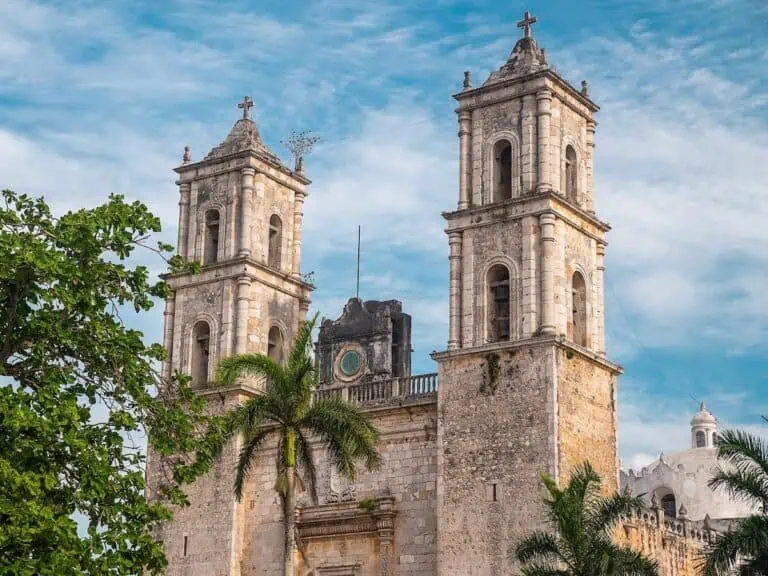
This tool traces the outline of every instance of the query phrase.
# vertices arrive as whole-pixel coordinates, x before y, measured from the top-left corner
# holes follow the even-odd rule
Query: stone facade
[[[757,503],[731,498],[725,490],[713,491],[708,485],[718,464],[716,443],[717,433],[717,420],[702,403],[691,422],[691,449],[661,455],[657,460],[637,471],[631,469],[620,471],[621,488],[629,488],[634,494],[643,494],[649,506],[653,505],[664,511],[668,520],[681,518],[696,521],[707,521],[709,526],[720,530],[727,529],[733,521],[760,512]]]
[[[410,319],[399,301],[349,301],[339,319],[322,322],[316,349],[321,382],[316,397],[341,397],[361,405],[381,432],[382,468],[347,481],[335,474],[321,445],[314,443],[318,502],[301,493],[297,509],[298,576],[493,576],[518,572],[508,555],[522,536],[545,523],[541,472],[565,483],[574,467],[588,459],[603,476],[607,493],[618,489],[616,380],[622,369],[605,358],[603,276],[607,226],[594,211],[593,166],[596,104],[552,69],[530,33],[530,18],[524,19],[526,32],[504,65],[476,89],[466,73],[464,91],[457,93],[459,129],[459,197],[457,209],[445,214],[449,248],[449,329],[447,349],[433,354],[439,374],[410,375]],[[201,275],[180,274],[167,278],[176,296],[166,303],[165,346],[171,352],[163,370],[189,372],[200,393],[209,396],[213,410],[223,410],[258,392],[258,383],[245,381],[225,391],[207,386],[218,359],[234,353],[261,352],[280,360],[308,308],[311,287],[300,274],[301,220],[308,181],[300,171],[285,168],[262,142],[245,100],[244,113],[224,142],[195,164],[187,152],[180,173],[179,254],[204,265]],[[268,444],[259,454],[239,504],[232,495],[232,471],[239,446],[235,441],[224,453],[214,470],[187,489],[192,506],[179,511],[158,534],[165,544],[172,576],[278,576],[284,568],[284,517],[281,499],[275,491],[277,446]],[[671,523],[656,514],[629,520],[617,535],[660,560],[666,576],[689,574],[693,554],[711,534],[708,527],[686,522]],[[150,496],[162,481],[162,469],[150,453],[147,475]]]

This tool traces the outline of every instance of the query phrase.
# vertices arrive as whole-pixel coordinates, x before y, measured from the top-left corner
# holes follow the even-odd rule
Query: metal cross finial
[[[525,11],[523,20],[522,20],[517,23],[517,27],[524,29],[524,36],[527,38],[531,36],[531,25],[537,22],[537,18],[532,16],[529,11]]]
[[[243,109],[243,119],[250,119],[250,110],[254,105],[253,101],[250,96],[245,96],[242,102],[238,104],[238,108]]]

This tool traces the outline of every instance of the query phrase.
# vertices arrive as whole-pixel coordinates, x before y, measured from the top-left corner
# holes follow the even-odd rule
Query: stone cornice
[[[519,212],[507,215],[504,219],[509,220],[521,219],[527,216],[535,216],[552,210],[556,210],[558,206],[532,206],[531,210],[520,209],[522,205],[549,200],[561,205],[576,213],[583,219],[603,232],[607,232],[611,230],[610,224],[598,218],[594,213],[588,212],[553,190],[549,190],[525,195],[508,200],[470,207],[466,209],[442,212],[442,217],[450,223],[466,217],[482,216],[489,212],[497,212],[507,207],[513,207],[518,208]],[[498,220],[478,222],[450,229],[451,231],[461,229],[486,226],[492,224]],[[563,213],[558,211],[557,215],[564,220],[569,220]]]
[[[548,346],[554,346],[565,349],[603,367],[616,374],[623,374],[623,367],[606,359],[593,351],[578,345],[568,340],[563,335],[544,335],[521,340],[498,342],[467,348],[462,348],[431,353],[431,358],[438,362],[469,356],[481,355],[494,352],[500,352],[535,346],[541,347]]]
[[[484,107],[495,102],[492,98],[485,99],[475,104],[465,104],[465,101],[478,96],[495,92],[516,84],[521,84],[543,78],[549,79],[593,114],[599,111],[600,107],[588,97],[584,95],[569,82],[553,69],[549,68],[521,76],[506,79],[454,94],[453,98],[459,102],[462,109],[470,109]],[[529,90],[523,90],[517,97],[529,93],[535,93],[542,87],[533,87]],[[509,97],[501,97],[498,101],[508,101]]]
[[[221,164],[225,164],[230,161],[242,158],[254,159],[261,162],[304,185],[311,185],[311,180],[304,176],[288,168],[274,158],[262,153],[255,149],[251,148],[226,155],[218,157],[205,159],[199,161],[181,165],[173,169],[177,173],[181,175],[197,169]],[[222,168],[221,172],[227,172],[232,170],[232,168]],[[259,166],[254,166],[257,170]]]
[[[238,256],[203,267],[199,274],[193,274],[189,272],[183,272],[171,274],[164,274],[159,277],[165,281],[175,290],[178,287],[189,287],[202,285],[230,278],[234,279],[245,275],[253,280],[257,280],[265,285],[282,292],[290,294],[291,293],[275,283],[269,282],[253,273],[253,268],[293,285],[307,292],[312,292],[316,287],[288,273],[279,271],[260,262],[249,256]],[[218,271],[222,273],[212,276],[207,276],[206,273]]]

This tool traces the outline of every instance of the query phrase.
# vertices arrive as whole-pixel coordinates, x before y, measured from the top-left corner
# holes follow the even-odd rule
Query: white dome
[[[717,424],[717,420],[713,414],[706,408],[703,402],[700,405],[699,411],[696,413],[691,421],[691,426],[709,426]]]

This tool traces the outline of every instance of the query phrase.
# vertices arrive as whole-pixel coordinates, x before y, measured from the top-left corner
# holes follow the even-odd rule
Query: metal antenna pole
[[[361,236],[361,227],[362,226],[358,225],[358,231],[357,254],[357,265],[356,288],[356,298],[360,299],[359,298],[360,273],[360,258]]]

